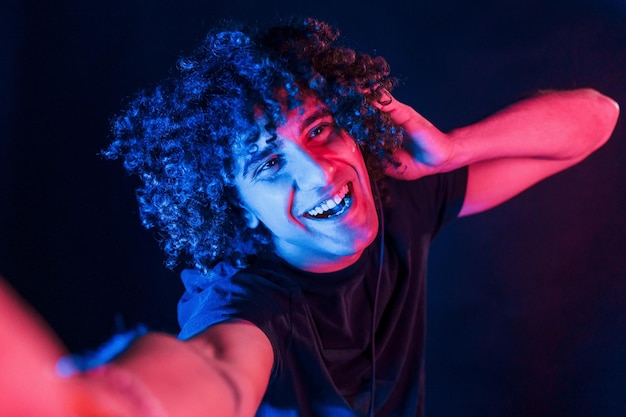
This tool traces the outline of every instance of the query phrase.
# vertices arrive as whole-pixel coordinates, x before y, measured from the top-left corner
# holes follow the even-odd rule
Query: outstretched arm
[[[215,416],[242,417],[254,415],[267,386],[273,361],[273,352],[269,340],[257,327],[247,322],[230,322],[214,326],[189,341],[182,342],[170,335],[151,333],[138,339],[126,352],[112,363],[98,369],[69,377],[62,377],[55,370],[58,359],[67,354],[62,344],[30,307],[23,303],[7,284],[0,279],[0,384],[0,416],[94,417],[176,417]]]
[[[141,338],[120,358],[112,365],[133,378],[165,411],[164,416],[176,417],[180,416],[197,417],[209,416],[222,417],[252,417],[256,412],[267,386],[273,362],[273,352],[269,340],[259,328],[248,322],[238,321],[215,325],[187,342],[182,342],[169,335],[152,333]]]
[[[609,138],[615,126],[620,109],[614,101],[592,89],[580,89],[570,91],[548,92],[512,105],[477,123],[446,133],[441,132],[412,108],[394,99],[387,105],[379,106],[381,110],[389,113],[393,120],[406,130],[411,138],[396,156],[401,164],[399,168],[389,167],[387,174],[398,178],[413,179],[440,172],[446,172],[468,165],[469,173],[466,196],[460,215],[464,216],[486,210],[503,202],[543,179],[576,164],[604,144]]]

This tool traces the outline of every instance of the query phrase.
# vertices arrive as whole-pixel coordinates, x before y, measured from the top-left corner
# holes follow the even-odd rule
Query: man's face
[[[367,171],[360,150],[351,136],[337,126],[327,109],[317,98],[307,95],[302,105],[292,110],[284,109],[285,123],[276,127],[275,131],[266,129],[267,120],[260,111],[257,120],[260,133],[256,142],[246,145],[242,154],[237,158],[235,182],[245,209],[250,227],[255,227],[260,221],[271,231],[277,254],[295,267],[312,272],[329,272],[345,268],[355,262],[377,235],[378,220]]]

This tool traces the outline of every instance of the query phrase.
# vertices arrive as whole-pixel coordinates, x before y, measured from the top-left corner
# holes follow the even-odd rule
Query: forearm
[[[190,341],[181,341],[170,335],[150,333],[139,338],[122,354],[106,365],[81,373],[67,366],[67,361],[59,362],[59,358],[68,358],[67,350],[42,319],[0,278],[0,366],[0,388],[3,398],[0,402],[0,416],[97,417],[177,417],[212,416],[245,417],[254,415],[267,386],[273,361],[273,352],[268,339],[257,327],[247,322],[232,322],[215,325]]]
[[[506,201],[536,183],[577,163],[604,144],[610,136],[617,120],[619,109],[612,100],[590,89],[545,94],[518,103],[477,124],[452,132],[453,141],[458,151],[456,163],[470,166],[465,199],[460,216],[481,212]]]
[[[618,104],[591,88],[568,91],[546,93],[517,103],[477,123],[445,133],[440,131],[412,108],[395,100],[378,107],[389,115],[407,134],[403,147],[394,153],[395,164],[389,164],[386,170],[387,175],[406,180],[414,180],[427,175],[451,171],[469,165],[468,183],[461,216],[477,213],[495,206],[511,198],[536,183],[579,162],[606,142],[614,129],[619,113]]]
[[[449,137],[454,145],[445,170],[486,161],[504,158],[526,158],[531,159],[568,161],[572,164],[581,160],[604,144],[610,137],[620,110],[614,101],[592,89],[580,89],[578,90],[545,93],[517,103],[475,124],[449,132]]]
[[[79,386],[76,391],[79,397],[86,395],[93,402],[106,405],[107,409],[111,403],[133,416],[140,417],[174,417],[181,416],[190,417],[211,415],[217,417],[227,417],[252,416],[260,401],[259,390],[252,386],[252,381],[242,372],[237,372],[236,366],[201,347],[198,343],[181,341],[169,335],[157,333],[150,333],[136,340],[127,351],[113,362],[85,373],[73,377]],[[84,407],[84,401],[75,401],[74,408]],[[93,407],[93,403],[86,406]]]

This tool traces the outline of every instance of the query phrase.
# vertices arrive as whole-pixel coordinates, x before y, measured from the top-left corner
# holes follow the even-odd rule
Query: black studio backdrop
[[[315,16],[341,27],[345,44],[362,51],[385,56],[401,81],[395,93],[444,130],[467,124],[537,90],[591,86],[626,104],[626,4],[622,1],[439,1],[336,2],[232,1],[63,0],[56,2],[5,0],[0,8],[2,111],[0,145],[0,271],[46,319],[73,351],[93,349],[115,332],[143,323],[154,329],[177,332],[176,303],[182,291],[176,272],[165,269],[154,235],[140,228],[134,194],[135,179],[127,177],[118,162],[105,161],[97,153],[109,142],[108,121],[137,89],[147,87],[173,70],[177,56],[191,50],[210,27],[223,18],[262,23],[287,15]],[[430,416],[626,416],[626,221],[625,126],[621,120],[611,141],[583,163],[548,180],[491,212],[454,222],[442,233],[432,250],[429,281],[429,310],[427,360],[427,411]]]

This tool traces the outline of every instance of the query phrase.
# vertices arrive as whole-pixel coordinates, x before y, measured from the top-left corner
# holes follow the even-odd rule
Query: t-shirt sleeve
[[[431,236],[435,236],[443,225],[458,217],[464,201],[466,191],[468,171],[467,166],[451,172],[427,176],[413,181],[391,180],[389,184],[392,192],[391,200],[387,206],[391,216],[403,218],[404,227],[410,228],[416,232],[422,232]]]
[[[468,167],[464,167],[454,171],[436,176],[435,197],[433,201],[436,205],[435,210],[439,213],[437,225],[437,230],[450,221],[457,218],[462,208],[464,201],[467,187],[468,171]]]
[[[274,364],[272,372],[272,379],[283,367],[282,358],[291,340],[291,331],[292,289],[280,285],[278,281],[252,273],[240,271],[225,264],[220,264],[208,274],[203,274],[196,270],[186,270],[180,275],[186,289],[178,304],[178,316],[181,330],[178,336],[179,340],[187,340],[201,333],[212,326],[233,319],[246,320],[257,326],[268,338],[274,351]]]
[[[233,319],[238,319],[250,321],[266,333],[271,342],[274,337],[277,321],[286,320],[290,309],[290,292],[268,279],[220,265],[218,273],[214,270],[210,275],[205,275],[195,270],[186,270],[180,275],[186,289],[178,304],[178,316],[181,329],[178,339],[186,340],[202,332],[213,325]]]

